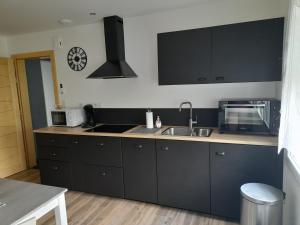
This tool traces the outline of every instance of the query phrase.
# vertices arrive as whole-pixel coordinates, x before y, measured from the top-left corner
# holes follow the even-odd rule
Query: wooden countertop
[[[138,128],[136,127],[123,133],[100,133],[84,132],[88,129],[79,127],[72,128],[64,127],[48,127],[35,130],[33,131],[36,133],[62,134],[69,135],[76,135],[99,136],[121,137],[136,138],[163,139],[168,140],[198,141],[203,142],[223,143],[236,144],[258,145],[271,146],[278,146],[278,138],[276,137],[265,136],[251,135],[224,134],[220,134],[216,128],[213,129],[212,135],[208,137],[204,137],[174,136],[162,135],[160,134],[170,126],[165,126],[161,128],[161,129],[154,133],[134,133],[134,130]]]

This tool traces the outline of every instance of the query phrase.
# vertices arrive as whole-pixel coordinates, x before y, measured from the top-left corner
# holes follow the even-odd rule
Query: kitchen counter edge
[[[159,139],[166,140],[171,140],[192,141],[207,142],[216,143],[239,144],[253,145],[272,146],[278,146],[278,137],[268,136],[249,135],[229,134],[220,134],[217,128],[213,128],[213,131],[210,137],[199,137],[177,136],[170,136],[160,134],[165,130],[172,126],[165,126],[156,132],[151,134],[135,133],[132,131],[138,128],[136,127],[123,133],[96,133],[86,132],[86,128],[77,127],[73,128],[65,127],[51,127],[41,128],[33,131],[35,132],[33,133],[50,134],[79,135],[84,136],[94,136],[113,137],[136,138],[154,139],[161,140]]]

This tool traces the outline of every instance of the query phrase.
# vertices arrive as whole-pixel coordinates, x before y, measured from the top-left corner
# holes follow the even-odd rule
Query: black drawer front
[[[106,137],[86,137],[84,140],[85,151],[84,158],[85,163],[99,165],[111,166],[120,167],[122,166],[122,159],[121,140],[120,138]]]
[[[147,139],[138,139],[126,138],[122,140],[123,148],[124,175],[125,193],[125,198],[136,200],[157,203],[157,186],[156,165],[156,161],[155,140]]]
[[[38,159],[47,160],[67,161],[66,162],[70,161],[69,151],[71,151],[67,148],[57,147],[43,146],[39,146],[37,150],[38,152]]]
[[[86,165],[84,171],[86,190],[88,192],[104,195],[119,197],[124,197],[123,171],[122,168],[110,167],[97,166],[91,165]]]
[[[72,177],[71,167],[69,163],[45,160],[40,160],[39,163],[41,178],[41,183],[47,185],[62,187],[71,188],[71,175]]]
[[[36,134],[36,144],[39,146],[51,146],[62,147],[66,147],[68,146],[70,141],[69,140],[69,136],[67,135],[49,134]]]

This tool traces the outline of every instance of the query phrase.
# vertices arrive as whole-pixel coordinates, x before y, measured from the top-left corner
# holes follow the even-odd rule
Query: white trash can
[[[242,203],[241,206],[241,225],[282,225],[282,210],[284,197],[284,193],[280,190],[269,185],[257,183],[249,183],[241,186]]]

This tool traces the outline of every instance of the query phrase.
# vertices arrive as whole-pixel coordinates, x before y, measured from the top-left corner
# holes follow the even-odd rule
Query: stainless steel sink
[[[193,129],[193,134],[194,134],[193,136],[205,137],[209,137],[211,135],[212,131],[212,129],[208,128],[197,128],[197,127]]]
[[[212,129],[208,128],[206,128],[196,127],[191,130],[189,127],[171,127],[162,132],[162,135],[177,136],[195,136],[204,137],[208,137],[211,135]]]

